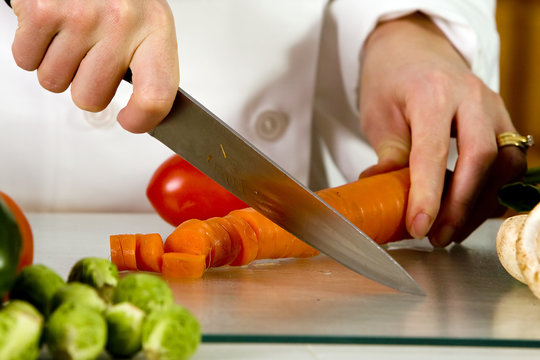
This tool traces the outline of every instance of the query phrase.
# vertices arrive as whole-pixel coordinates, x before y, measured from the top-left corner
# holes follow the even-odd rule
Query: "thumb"
[[[169,113],[174,101],[179,82],[179,72],[178,53],[175,36],[161,37],[148,37],[138,48],[133,56],[130,66],[133,72],[133,93],[127,105],[118,115],[118,121],[123,128],[134,133],[146,132],[154,127]]]
[[[404,167],[408,166],[409,161],[410,145],[409,136],[402,138],[386,133],[387,137],[383,138],[377,143],[373,143],[374,150],[376,151],[378,158],[377,164],[369,167],[362,172],[359,177],[361,178],[400,169]]]

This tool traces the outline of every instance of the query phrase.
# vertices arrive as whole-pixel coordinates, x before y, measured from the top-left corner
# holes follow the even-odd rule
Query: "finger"
[[[460,107],[456,116],[457,130],[457,142],[459,153],[453,177],[434,226],[434,230],[430,234],[430,240],[434,246],[446,246],[451,242],[456,230],[464,226],[470,215],[479,194],[489,175],[491,167],[497,157],[497,147],[493,130],[492,119],[483,111],[478,102],[465,102]]]
[[[465,239],[487,219],[502,216],[507,209],[498,202],[498,192],[502,185],[517,181],[523,178],[527,169],[527,163],[525,153],[516,147],[505,147],[500,149],[498,155],[487,182],[483,187],[483,190],[469,214],[467,221],[463,227],[456,230],[450,241],[460,243]]]
[[[139,133],[145,132],[153,128],[169,113],[175,98],[179,82],[178,52],[175,35],[168,34],[168,36],[157,38],[149,38],[140,45],[135,54],[130,65],[133,73],[133,93],[127,105],[118,115],[118,120],[121,126],[130,132]]]
[[[437,97],[437,91],[429,91],[426,89],[411,97],[408,106],[411,128],[412,143],[410,157],[411,186],[406,218],[407,229],[414,238],[423,238],[429,230],[439,211],[446,170],[450,139],[451,123],[455,110],[447,96],[441,94]]]
[[[363,128],[363,132],[374,149],[378,158],[378,163],[364,170],[359,177],[366,177],[402,168],[408,165],[410,148],[410,131],[408,126],[401,113],[398,109],[388,105],[391,102],[379,99],[375,96],[364,101],[365,105],[359,108],[363,109],[361,116]]]
[[[38,79],[42,87],[53,92],[63,92],[68,88],[76,73],[82,60],[91,46],[79,36],[67,31],[62,31],[55,37],[48,48],[46,53],[37,70]]]
[[[114,96],[123,76],[128,68],[129,60],[127,56],[128,50],[123,50],[118,48],[118,42],[111,41],[102,41],[94,45],[88,52],[80,63],[71,86],[72,99],[77,106],[84,110],[95,112],[105,109]]]
[[[47,1],[39,2],[39,6],[33,6],[33,2],[20,1],[12,2],[13,10],[18,19],[18,27],[15,33],[12,49],[13,56],[17,65],[23,69],[30,71],[37,69],[45,54],[50,43],[56,34],[60,26],[61,20],[59,13],[54,2]]]

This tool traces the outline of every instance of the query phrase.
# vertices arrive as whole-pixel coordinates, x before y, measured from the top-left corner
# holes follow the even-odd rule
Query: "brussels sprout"
[[[90,307],[100,312],[104,312],[107,306],[105,302],[94,288],[86,284],[75,282],[71,282],[59,288],[53,296],[51,300],[50,309],[52,312],[61,305],[68,302],[73,302]]]
[[[73,267],[68,277],[68,282],[72,282],[75,281],[87,284],[95,288],[103,299],[108,303],[110,303],[119,278],[116,265],[104,258],[92,257],[80,259]]]
[[[45,340],[52,357],[56,359],[87,360],[96,359],[103,351],[106,343],[107,335],[107,326],[104,316],[99,312],[89,307],[72,302],[67,302],[58,307],[51,315],[48,320],[45,331]]]
[[[112,355],[116,357],[129,358],[141,350],[142,326],[145,316],[145,312],[129,302],[123,302],[110,306],[105,314],[108,330],[108,338],[106,346],[107,351]]]
[[[30,303],[19,300],[10,301],[7,306],[0,311],[0,359],[7,360],[32,360],[38,358],[40,351],[40,340],[43,327],[44,317]]]
[[[144,311],[148,313],[154,309],[174,304],[173,294],[167,283],[161,278],[152,274],[140,273],[132,273],[120,279],[113,298],[113,303],[130,302]]]
[[[155,310],[148,314],[143,325],[142,344],[144,353],[149,360],[180,360],[190,358],[195,352],[201,341],[201,332],[199,323],[193,314],[183,307],[179,305],[173,305]]]
[[[50,314],[50,305],[52,297],[61,286],[65,285],[65,281],[54,271],[48,267],[41,264],[36,264],[23,268],[17,277],[13,286],[10,292],[10,298],[28,301],[34,306],[46,317]]]

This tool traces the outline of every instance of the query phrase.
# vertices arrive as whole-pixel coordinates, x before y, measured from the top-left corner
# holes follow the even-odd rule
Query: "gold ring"
[[[510,132],[505,132],[500,134],[496,136],[497,144],[499,148],[507,146],[514,146],[518,147],[525,152],[530,147],[534,145],[534,141],[532,135],[528,135],[524,136],[514,133]]]

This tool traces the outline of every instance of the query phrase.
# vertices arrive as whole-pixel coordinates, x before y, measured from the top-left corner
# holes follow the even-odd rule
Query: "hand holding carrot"
[[[411,187],[406,219],[407,229],[417,239],[427,235],[435,246],[445,246],[452,242],[460,242],[487,218],[501,214],[503,208],[498,205],[496,195],[500,186],[521,177],[526,169],[526,159],[524,153],[515,147],[497,148],[496,135],[507,131],[516,132],[501,98],[472,73],[465,61],[436,26],[426,17],[418,14],[380,24],[366,43],[361,77],[360,118],[365,133],[378,155],[380,162],[362,175],[369,175],[409,165],[411,173]],[[446,169],[451,137],[456,137],[459,154],[454,173],[448,178]]]

